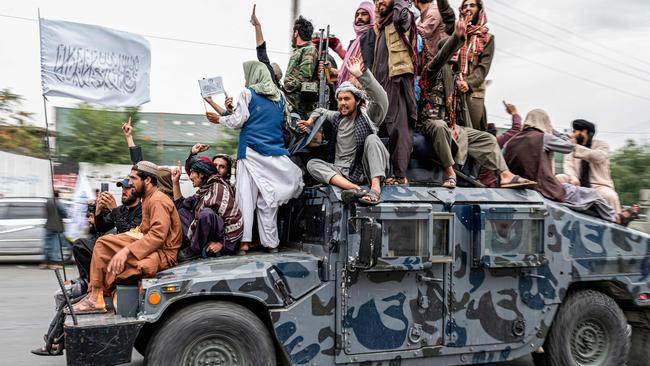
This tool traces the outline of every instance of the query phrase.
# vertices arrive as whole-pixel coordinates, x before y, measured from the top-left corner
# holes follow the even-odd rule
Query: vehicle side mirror
[[[360,239],[359,252],[354,264],[354,267],[362,269],[369,269],[375,266],[381,253],[382,228],[381,224],[371,218],[366,218],[361,224],[359,229],[360,231]]]

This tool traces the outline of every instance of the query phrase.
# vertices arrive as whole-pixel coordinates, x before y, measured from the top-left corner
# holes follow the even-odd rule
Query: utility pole
[[[291,0],[291,12],[290,25],[289,32],[290,30],[290,35],[287,39],[291,39],[291,35],[293,34],[293,28],[295,20],[298,18],[300,11],[300,0]]]

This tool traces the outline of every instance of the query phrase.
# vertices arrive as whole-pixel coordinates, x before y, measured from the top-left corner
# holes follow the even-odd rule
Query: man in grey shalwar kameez
[[[319,118],[325,118],[325,129],[331,129],[331,136],[329,136],[328,161],[313,159],[308,162],[307,169],[314,179],[323,184],[331,184],[344,190],[342,198],[346,200],[357,198],[361,203],[372,205],[380,203],[381,184],[389,169],[389,153],[376,134],[379,125],[384,119],[388,106],[387,94],[368,69],[362,72],[361,58],[356,58],[347,64],[348,70],[366,90],[368,95],[348,81],[341,84],[336,92],[338,111],[331,111],[320,108],[315,110],[307,121],[299,121],[298,127],[305,132]],[[369,192],[358,187],[365,180],[372,186]]]
[[[523,130],[513,137],[505,146],[505,160],[512,171],[528,179],[536,180],[538,184],[535,188],[545,197],[555,201],[561,202],[565,205],[577,211],[591,212],[608,221],[615,221],[615,211],[594,189],[572,185],[567,183],[560,183],[553,173],[552,164],[552,152],[567,154],[572,152],[575,147],[569,136],[559,133],[553,129],[549,117],[543,110],[535,109],[528,113],[523,124]]]

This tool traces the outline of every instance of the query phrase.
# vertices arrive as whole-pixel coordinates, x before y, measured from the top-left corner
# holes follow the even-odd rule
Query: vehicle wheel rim
[[[594,319],[587,319],[578,323],[572,335],[571,344],[571,351],[574,361],[581,366],[593,366],[602,365],[608,353],[609,341],[609,336],[604,326],[599,322]]]
[[[198,340],[192,343],[187,349],[183,356],[182,364],[188,366],[234,366],[243,365],[241,355],[239,350],[231,341],[218,337],[206,337]]]

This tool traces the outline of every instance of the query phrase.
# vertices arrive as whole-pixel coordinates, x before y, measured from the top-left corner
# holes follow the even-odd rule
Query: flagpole
[[[51,175],[50,180],[52,192],[52,197],[57,216],[59,216],[57,198],[55,194],[54,183],[54,168],[51,154],[50,137],[48,116],[47,109],[47,99],[43,93],[43,102],[45,125],[45,137],[48,161],[49,161],[50,171]],[[57,236],[59,244],[59,250],[61,258],[61,263],[63,271],[64,281],[67,281],[67,275],[65,267],[65,259],[63,253],[63,244],[61,238],[61,233],[57,232]],[[38,8],[39,36],[39,45],[42,38],[41,27],[41,23],[40,8]],[[42,54],[42,47],[41,50]]]

